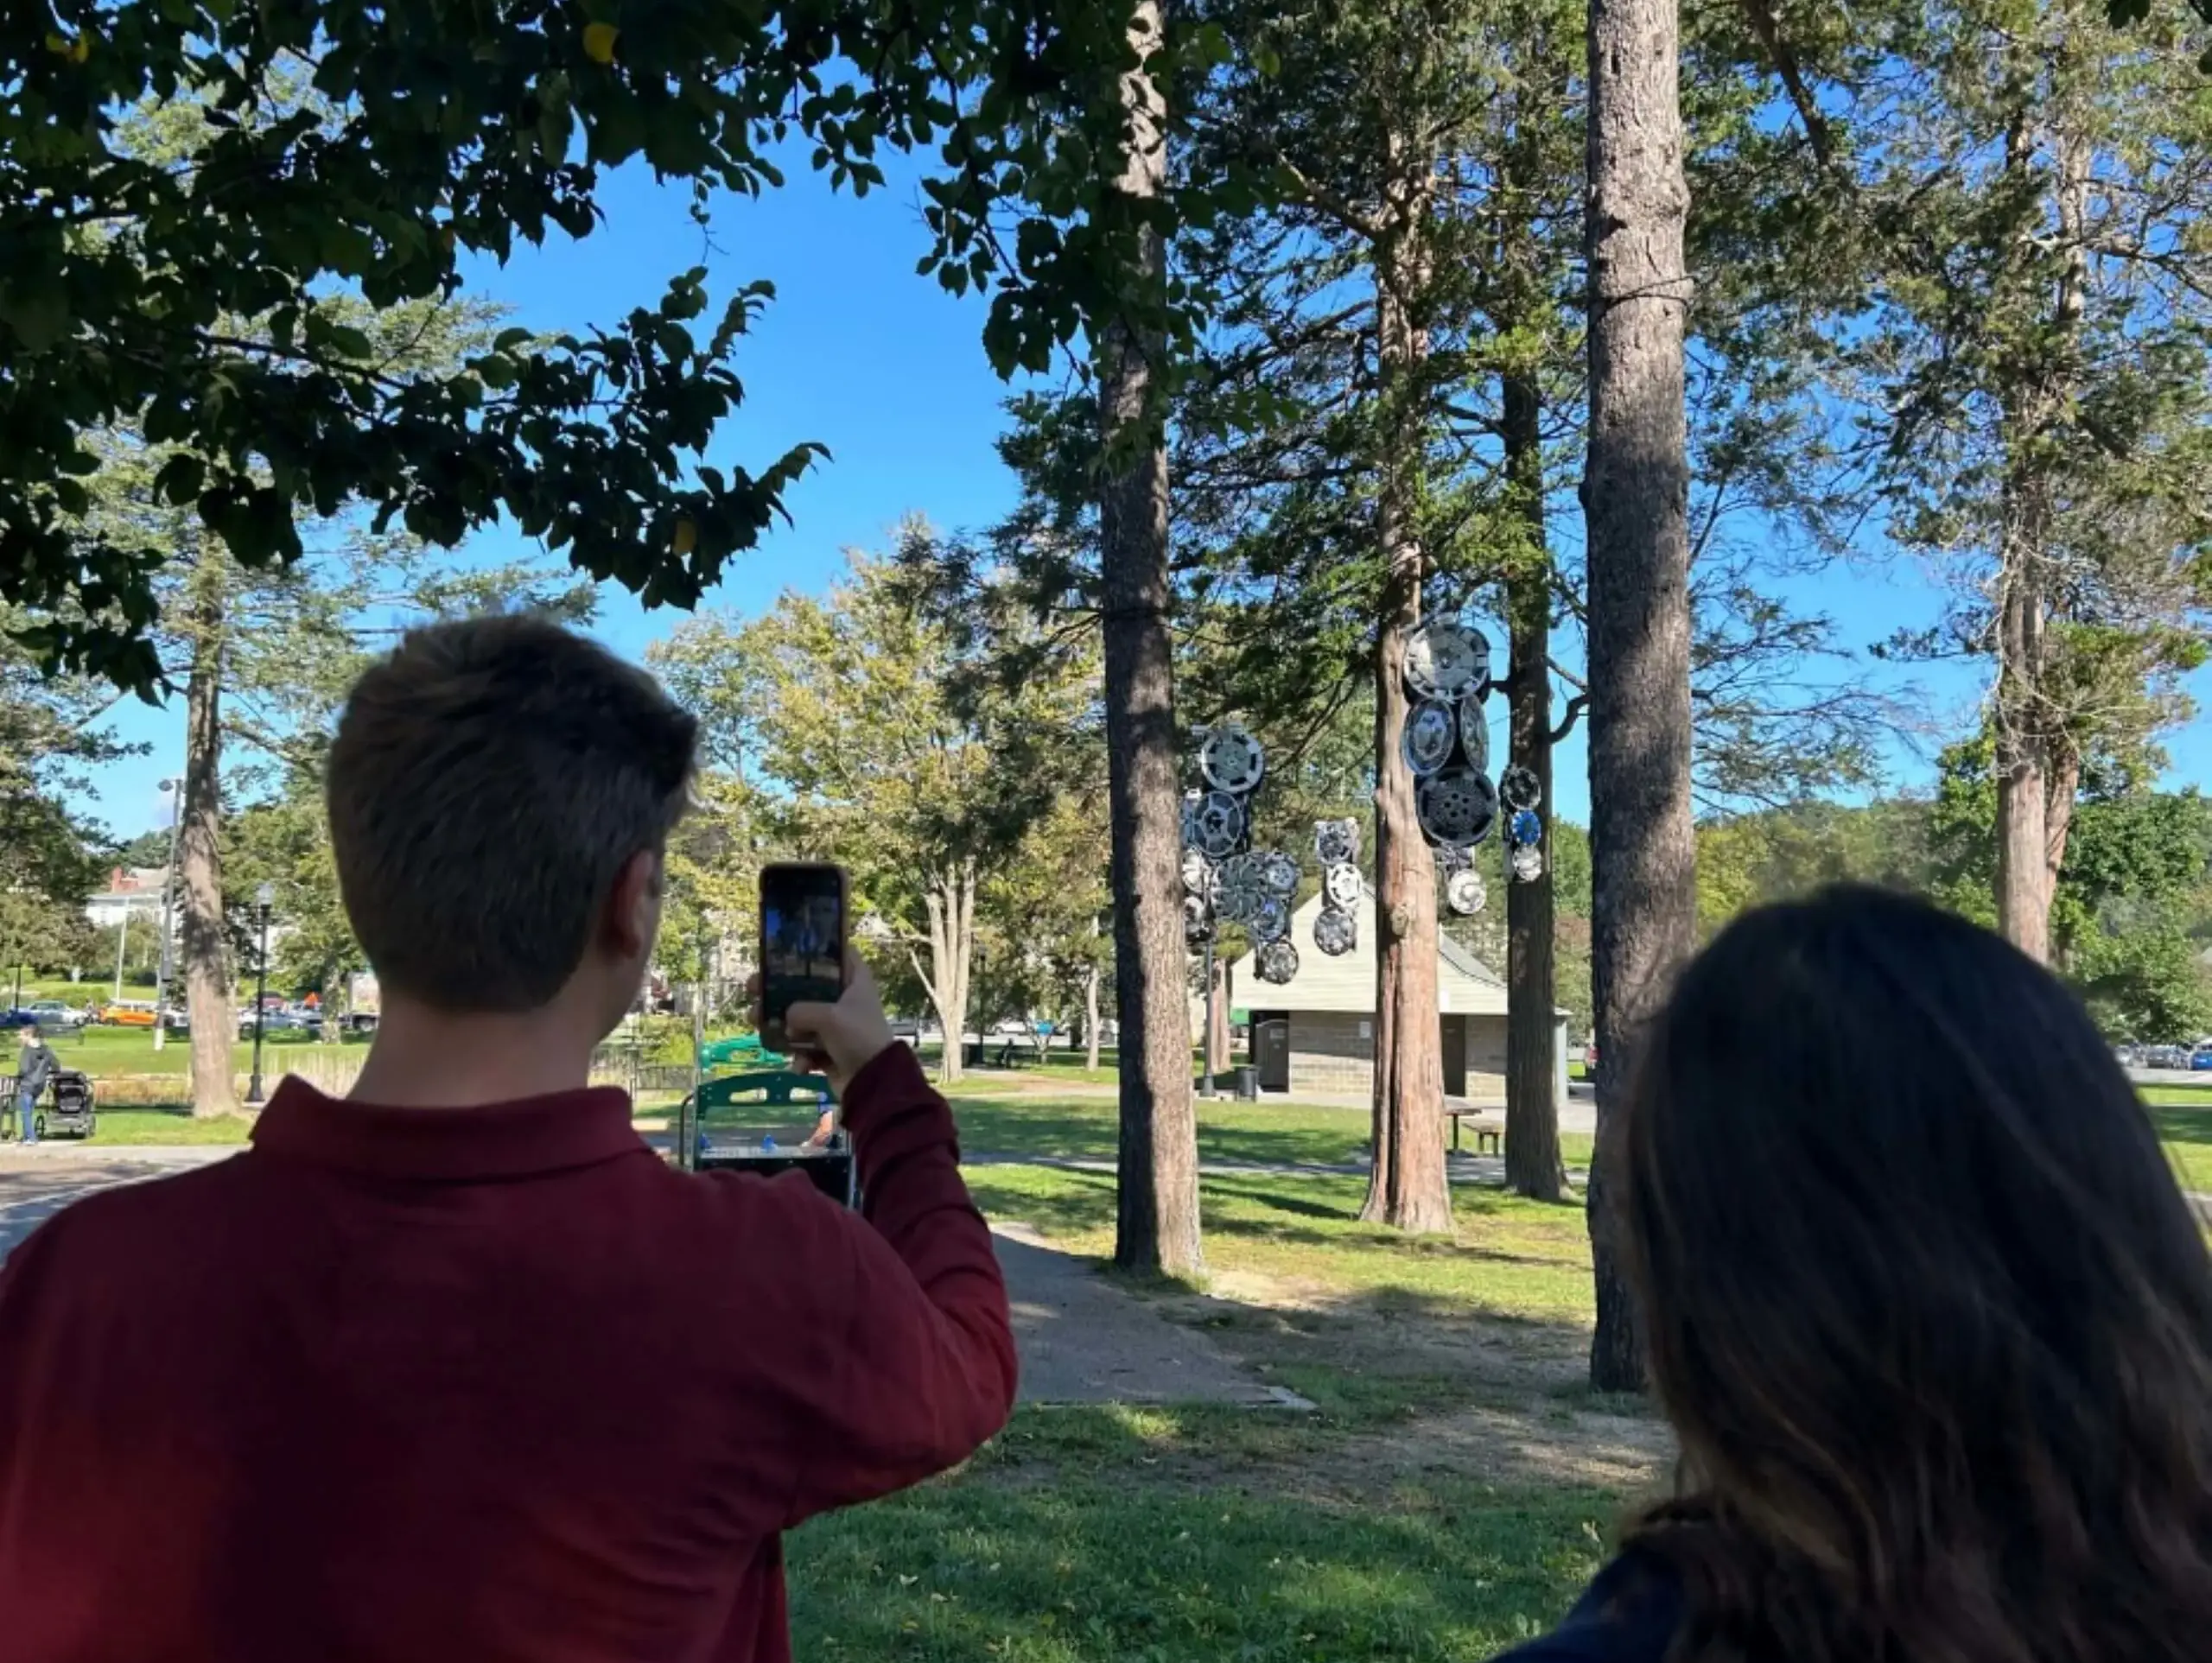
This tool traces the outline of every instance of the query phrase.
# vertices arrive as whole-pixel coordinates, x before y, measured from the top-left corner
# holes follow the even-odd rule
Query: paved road
[[[995,1246],[1007,1277],[1017,1344],[1022,1361],[1022,1399],[1040,1403],[1211,1401],[1262,1407],[1311,1408],[1310,1404],[1243,1371],[1205,1333],[1172,1323],[1100,1275],[1091,1261],[1054,1248],[1024,1223],[995,1224]],[[234,1152],[224,1148],[108,1150],[59,1144],[31,1152],[10,1149],[0,1157],[0,1259],[41,1222],[71,1203],[101,1189],[181,1171]]]

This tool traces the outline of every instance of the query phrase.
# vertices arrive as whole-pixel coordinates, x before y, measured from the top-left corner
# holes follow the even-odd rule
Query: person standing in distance
[[[1006,1295],[988,1232],[958,1174],[951,1114],[890,1032],[864,967],[836,1005],[795,1009],[790,1024],[840,1089],[868,1198],[865,1216],[830,1203],[800,1174],[778,1179],[673,1171],[638,1138],[626,1094],[587,1084],[592,1051],[637,997],[657,933],[664,848],[691,782],[696,724],[643,673],[544,620],[499,616],[417,631],[354,687],[326,772],[334,852],[348,915],[382,985],[381,1022],[356,1088],[340,1101],[289,1078],[258,1118],[249,1152],[211,1167],[93,1195],[49,1220],[0,1267],[0,1663],[162,1658],[178,1663],[461,1658],[552,1663],[784,1663],[791,1656],[779,1534],[813,1514],[893,1492],[964,1460],[1005,1423],[1017,1381]]]
[[[58,1065],[53,1051],[44,1044],[41,1029],[35,1024],[28,1024],[19,1030],[20,1048],[12,1098],[21,1139],[26,1146],[38,1143],[36,1106]]]

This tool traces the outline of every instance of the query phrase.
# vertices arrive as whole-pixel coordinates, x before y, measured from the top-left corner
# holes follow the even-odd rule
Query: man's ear
[[[641,850],[625,862],[614,882],[601,922],[605,943],[611,951],[625,959],[642,957],[650,951],[657,925],[661,881],[661,860],[657,851]]]

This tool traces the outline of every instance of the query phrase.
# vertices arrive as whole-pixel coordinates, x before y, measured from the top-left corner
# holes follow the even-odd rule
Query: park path
[[[1002,1222],[994,1225],[994,1243],[1007,1279],[1014,1333],[1022,1366],[1022,1400],[1042,1404],[1211,1402],[1272,1408],[1312,1407],[1301,1399],[1259,1381],[1226,1356],[1207,1335],[1173,1323],[1098,1273],[1094,1261],[1053,1247],[1027,1224]],[[237,1152],[224,1146],[115,1150],[56,1143],[31,1152],[10,1147],[0,1154],[0,1260],[42,1222],[78,1199],[109,1187],[188,1169]]]

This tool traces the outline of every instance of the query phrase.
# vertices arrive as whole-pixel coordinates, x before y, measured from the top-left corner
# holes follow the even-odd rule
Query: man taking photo
[[[499,617],[419,631],[355,687],[327,761],[333,851],[350,920],[382,984],[382,1022],[354,1092],[338,1101],[288,1078],[257,1122],[250,1151],[219,1165],[91,1196],[44,1225],[0,1269],[0,1663],[151,1659],[227,1663],[530,1660],[530,1663],[781,1663],[790,1656],[779,1533],[815,1513],[893,1492],[963,1460],[1005,1422],[1016,1382],[1006,1297],[986,1228],[958,1176],[951,1115],[890,1031],[864,966],[836,1005],[794,1007],[788,1025],[838,1086],[868,1199],[865,1218],[825,1200],[807,1180],[676,1172],[637,1137],[625,1093],[587,1086],[591,1055],[641,986],[661,911],[662,853],[690,784],[696,725],[646,676],[547,622]]]

